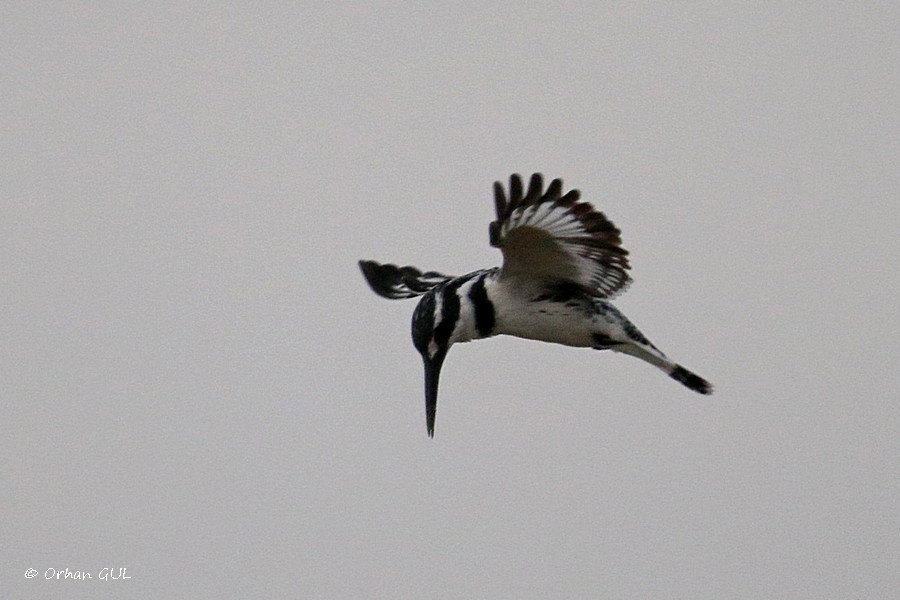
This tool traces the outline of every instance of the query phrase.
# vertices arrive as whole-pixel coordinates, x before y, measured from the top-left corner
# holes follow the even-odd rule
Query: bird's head
[[[454,323],[443,317],[439,297],[435,294],[435,289],[424,296],[415,309],[412,319],[412,335],[413,343],[423,359],[425,375],[425,396],[427,429],[429,437],[433,437],[434,433],[439,377],[442,365],[451,344],[450,339]]]

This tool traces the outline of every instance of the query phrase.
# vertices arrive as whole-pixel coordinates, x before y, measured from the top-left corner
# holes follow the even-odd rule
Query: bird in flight
[[[454,344],[503,334],[571,346],[627,353],[653,365],[695,392],[711,395],[713,388],[709,382],[671,360],[642,334],[609,300],[630,284],[628,252],[621,247],[620,231],[600,212],[580,199],[578,189],[563,193],[562,180],[553,179],[545,190],[541,174],[532,174],[526,191],[521,176],[512,174],[507,195],[500,181],[494,184],[496,219],[489,226],[490,245],[501,249],[504,265],[454,277],[431,271],[424,273],[412,266],[399,266],[364,260],[358,262],[364,276],[375,293],[391,300],[422,296],[412,316],[412,340],[424,363],[427,434],[434,436],[439,377],[448,349]]]

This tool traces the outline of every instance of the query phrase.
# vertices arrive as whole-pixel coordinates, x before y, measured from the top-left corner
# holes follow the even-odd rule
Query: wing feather
[[[393,264],[381,264],[374,261],[360,260],[359,265],[364,276],[374,292],[383,297],[391,299],[402,299],[416,297],[426,293],[434,287],[452,278],[433,271],[423,273],[417,268],[410,266],[399,267]]]
[[[508,198],[501,182],[494,183],[495,206],[497,218],[490,226],[490,245],[500,248],[505,258],[500,277],[515,277],[524,279],[570,281],[597,297],[609,298],[625,289],[631,280],[627,272],[630,267],[627,257],[628,253],[621,245],[620,231],[600,212],[587,203],[581,202],[579,190],[571,190],[563,194],[563,185],[560,179],[553,179],[544,191],[542,174],[532,174],[526,189],[520,176],[514,173],[510,178]]]

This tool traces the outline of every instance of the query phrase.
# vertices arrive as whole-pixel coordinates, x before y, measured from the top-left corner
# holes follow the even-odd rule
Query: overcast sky
[[[4,3],[0,9],[0,479],[0,598],[890,598],[900,589],[900,320],[898,316],[900,195],[900,10],[892,3],[636,3],[532,4],[260,3]],[[493,181],[536,171],[578,189],[622,230],[636,282],[616,303],[666,354],[716,384],[715,396],[698,396],[635,358],[502,337],[453,347],[444,368],[435,439],[426,437],[421,363],[408,334],[414,302],[385,301],[369,291],[355,264],[360,257],[459,274],[500,263],[488,240]],[[87,581],[45,579],[66,568],[93,576]],[[103,567],[126,568],[127,580],[101,580]]]

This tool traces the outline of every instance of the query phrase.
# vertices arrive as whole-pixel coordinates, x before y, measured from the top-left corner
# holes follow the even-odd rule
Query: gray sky
[[[897,314],[900,205],[900,55],[896,43],[900,12],[892,3],[753,3],[502,5],[455,3],[433,8],[389,3],[220,5],[6,2],[0,9],[0,252],[0,466],[0,598],[581,598],[889,598],[900,588],[900,319]],[[426,438],[420,360],[408,337],[413,302],[389,302],[370,293],[355,264],[361,257],[460,274],[500,262],[487,240],[492,181],[535,171],[562,178],[616,222],[632,255],[634,285],[616,304],[667,354],[716,384],[716,396],[699,397],[635,358],[504,338],[453,347],[444,369],[435,440]],[[92,573],[92,581],[45,580],[48,568]],[[102,581],[103,567],[126,567],[129,580]]]

